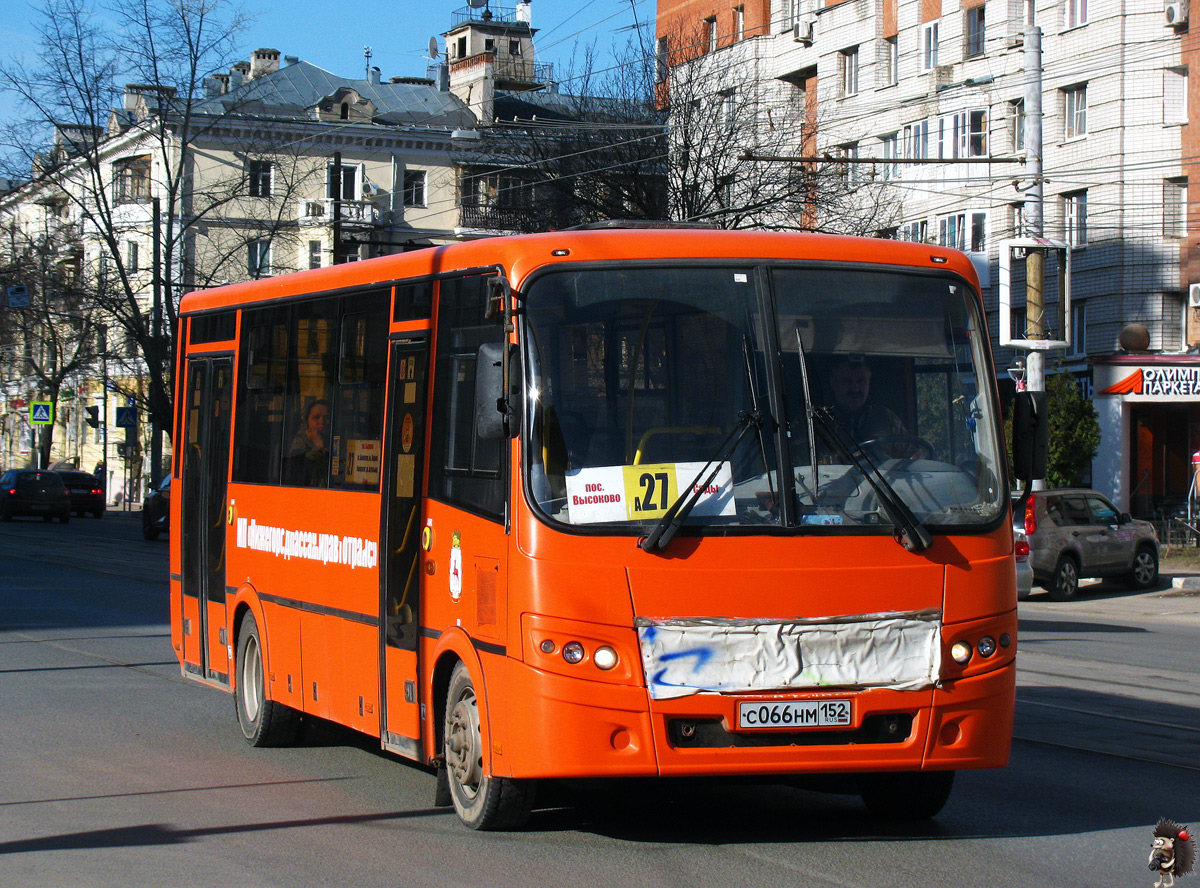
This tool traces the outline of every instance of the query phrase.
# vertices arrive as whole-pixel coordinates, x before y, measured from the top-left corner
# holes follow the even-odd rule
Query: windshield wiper
[[[637,544],[646,552],[655,552],[666,548],[680,527],[747,432],[752,428],[760,431],[764,421],[760,410],[739,411],[737,424],[727,437],[716,454],[703,465],[688,488],[684,490],[667,511],[652,532]]]
[[[933,546],[933,538],[866,453],[857,447],[842,428],[829,408],[811,408],[811,415],[825,437],[841,455],[854,465],[863,475],[878,497],[894,528],[894,538],[907,550],[913,552],[923,552]]]

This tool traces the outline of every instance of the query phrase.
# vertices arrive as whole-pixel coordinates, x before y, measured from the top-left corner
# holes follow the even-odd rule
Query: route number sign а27
[[[702,462],[591,467],[567,474],[566,481],[568,512],[572,524],[623,521],[643,521],[662,518],[678,498],[685,487],[693,482],[706,464]],[[700,496],[691,514],[697,516],[731,516],[735,514],[731,466],[726,462],[721,465],[715,476]]]

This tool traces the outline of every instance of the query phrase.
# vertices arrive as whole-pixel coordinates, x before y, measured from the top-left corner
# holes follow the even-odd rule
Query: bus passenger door
[[[420,539],[422,530],[421,503],[427,400],[428,339],[394,342],[390,358],[389,415],[386,451],[384,514],[381,539],[385,541],[387,557],[381,573],[381,623],[383,654],[383,709],[381,731],[384,746],[415,759],[420,756],[420,711],[417,650],[420,612]]]
[[[208,681],[229,684],[225,605],[226,530],[225,526],[229,444],[231,421],[232,358],[226,356],[194,358],[188,360],[182,477],[181,533],[184,669]]]

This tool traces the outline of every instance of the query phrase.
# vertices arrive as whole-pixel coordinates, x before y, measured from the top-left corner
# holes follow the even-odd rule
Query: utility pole
[[[342,223],[341,218],[343,181],[342,155],[340,151],[334,151],[332,175],[332,232],[333,264],[341,263],[342,239]]]
[[[150,400],[152,407],[157,406],[162,400],[156,380],[161,378],[162,368],[162,304],[161,217],[160,198],[154,197],[152,204],[153,217],[152,226],[152,285],[151,348],[147,353],[151,363],[150,390]],[[155,410],[151,408],[148,412],[151,425],[151,449],[149,474],[152,484],[160,476],[162,460],[162,432]]]
[[[1025,190],[1024,216],[1028,229],[1024,236],[1044,238],[1043,179],[1042,49],[1041,41],[1042,33],[1034,18],[1034,0],[1028,0],[1023,42],[1025,135],[1028,186]],[[1026,252],[1026,339],[1045,339],[1045,298],[1044,285],[1045,251],[1032,249]],[[1026,362],[1026,389],[1032,392],[1045,392],[1045,351],[1034,349],[1029,352]],[[1034,489],[1044,489],[1044,480],[1035,480]]]

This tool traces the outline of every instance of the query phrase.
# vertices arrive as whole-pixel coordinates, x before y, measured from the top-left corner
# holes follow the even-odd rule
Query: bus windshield
[[[990,526],[1004,509],[1004,468],[993,390],[987,375],[986,332],[972,292],[961,278],[898,269],[786,264],[689,265],[630,266],[553,270],[533,280],[524,297],[527,489],[537,511],[551,522],[609,532],[645,533],[685,502],[683,525],[715,532],[895,532],[899,507],[934,532]]]

